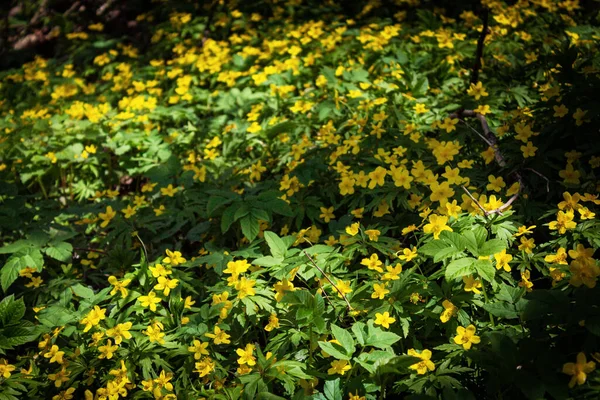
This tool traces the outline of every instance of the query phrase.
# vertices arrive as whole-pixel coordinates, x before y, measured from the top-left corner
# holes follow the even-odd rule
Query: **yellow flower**
[[[380,278],[383,280],[399,280],[399,275],[402,271],[402,265],[398,262],[394,267],[390,266],[386,266],[386,270],[387,272]]]
[[[44,354],[44,358],[50,358],[49,363],[53,363],[55,362],[59,364],[63,364],[63,357],[65,353],[62,351],[60,351],[58,346],[56,345],[52,345],[51,349],[46,353]]]
[[[213,339],[214,344],[218,345],[221,344],[229,344],[230,340],[229,339],[230,335],[228,334],[223,330],[221,330],[218,326],[214,326],[214,333],[205,333],[205,336]]]
[[[553,263],[565,265],[568,265],[567,258],[567,253],[565,248],[560,247],[557,251],[556,254],[549,254],[545,256],[544,261],[549,263]]]
[[[171,251],[167,249],[166,252],[167,256],[163,260],[164,263],[169,264],[173,266],[178,266],[178,265],[186,262],[186,259],[182,257],[182,253],[178,251]]]
[[[336,286],[344,295],[352,292],[352,289],[350,285],[350,281],[345,281],[338,279],[337,278]],[[339,298],[343,298],[341,294],[334,288],[334,290],[337,294]]]
[[[429,109],[427,109],[425,104],[423,103],[417,103],[414,107],[415,113],[418,114],[423,114],[429,112]]]
[[[128,294],[128,290],[126,288],[129,284],[131,281],[131,279],[124,279],[123,281],[119,281],[116,277],[111,275],[110,277],[109,275],[108,281],[113,287],[112,292],[111,290],[110,295],[114,295],[118,292],[120,292],[122,298],[126,298]]]
[[[98,349],[101,354],[97,357],[100,359],[110,359],[113,357],[114,353],[119,347],[118,345],[112,345],[112,341],[108,338],[107,343],[107,344],[103,346],[99,346]]]
[[[254,356],[253,357],[253,352],[255,348],[255,346],[251,344],[247,344],[245,348],[240,348],[236,349],[236,353],[240,358],[237,360],[238,364],[242,365],[247,364],[248,366],[252,366],[256,364],[256,360]]]
[[[435,365],[430,359],[432,355],[432,351],[425,349],[419,353],[414,349],[409,349],[407,353],[410,356],[415,357],[421,359],[421,361],[417,363],[410,366],[409,368],[417,371],[417,374],[421,375],[426,373],[428,370],[431,371],[435,370]]]
[[[483,87],[481,82],[477,82],[477,84],[472,83],[467,91],[467,94],[474,97],[476,99],[474,100],[478,100],[482,97],[486,97],[488,96],[488,92],[486,92],[484,87]]]
[[[100,321],[105,319],[107,317],[105,316],[106,310],[102,309],[98,306],[94,306],[94,308],[79,322],[86,325],[83,332],[87,332],[94,326],[98,325]]]
[[[373,287],[373,293],[371,294],[371,298],[375,299],[377,298],[381,300],[385,298],[385,295],[389,293],[390,291],[386,289],[386,285],[384,284],[374,284]]]
[[[374,322],[376,325],[380,325],[386,328],[389,328],[390,324],[394,323],[397,320],[394,318],[389,316],[391,315],[387,311],[382,314],[380,313],[376,313],[375,315],[376,317]]]
[[[9,364],[7,360],[3,358],[1,359],[0,360],[0,376],[3,376],[4,378],[8,378],[11,376],[11,372],[15,370],[17,368],[13,365]]]
[[[132,326],[132,322],[127,322],[118,324],[112,328],[106,330],[106,334],[107,336],[115,339],[115,344],[121,344],[123,339],[131,339],[132,335],[129,331]]]
[[[264,329],[269,332],[276,328],[279,328],[279,319],[278,319],[276,314],[272,312],[269,318],[269,321],[265,328]]]
[[[257,281],[249,279],[242,277],[235,285],[235,289],[239,291],[237,296],[240,300],[248,296],[254,296],[256,293],[254,289],[256,282]]]
[[[168,296],[171,290],[178,286],[178,280],[176,279],[169,279],[163,276],[158,277],[158,282],[154,287],[155,290],[163,290],[163,292],[164,296]]]
[[[157,297],[155,292],[154,291],[150,291],[148,295],[138,297],[137,299],[143,307],[148,307],[151,311],[155,312],[157,308],[157,304],[161,302],[161,298]]]
[[[177,193],[179,189],[175,187],[175,189],[172,184],[170,184],[165,188],[161,188],[160,190],[162,195],[172,197]]]
[[[274,289],[276,292],[275,298],[277,302],[281,301],[286,291],[293,291],[296,289],[295,288],[292,282],[291,282],[286,278],[285,278],[281,281],[279,281],[274,285]]]
[[[396,253],[399,259],[406,261],[404,262],[409,262],[415,258],[417,257],[418,253],[417,252],[417,248],[415,247],[410,248],[412,249],[406,248],[402,249],[402,255],[398,255],[399,252]]]
[[[111,206],[107,206],[105,213],[100,213],[98,214],[99,218],[103,221],[100,226],[103,228],[107,226],[112,219],[116,216],[116,211],[113,210]]]
[[[345,232],[349,235],[354,236],[359,232],[360,223],[358,222],[356,222],[345,228]]]
[[[472,344],[476,344],[480,343],[480,337],[475,335],[476,330],[475,326],[471,324],[467,327],[457,326],[457,336],[454,337],[454,342],[457,344],[462,345],[465,350],[469,350],[471,348]]]
[[[374,270],[381,273],[383,272],[383,269],[380,267],[383,263],[379,260],[378,255],[375,253],[370,256],[370,258],[366,258],[362,259],[361,264],[362,265],[366,266],[370,270]]]
[[[486,187],[487,191],[492,191],[501,192],[502,190],[506,185],[503,178],[501,177],[496,177],[493,175],[489,175],[488,177],[488,181],[490,182]]]
[[[333,212],[334,211],[334,207],[333,206],[328,208],[324,207],[320,207],[321,213],[319,216],[325,223],[329,223],[331,220],[335,218],[335,216]]]
[[[554,111],[554,115],[552,116],[556,117],[561,118],[568,114],[569,111],[567,107],[563,104],[559,105],[557,105],[553,106]]]
[[[149,269],[151,272],[153,277],[156,278],[163,276],[165,277],[173,273],[172,272],[172,271],[167,269],[161,264],[158,263],[153,266],[150,266]]]
[[[164,344],[165,342],[164,338],[165,334],[166,333],[163,333],[158,325],[151,325],[147,327],[146,331],[143,331],[144,334],[148,336],[150,343],[157,342],[160,344]]]
[[[472,275],[467,275],[469,276],[463,276],[462,278],[464,285],[465,283],[464,289],[467,293],[468,292],[472,291],[474,293],[479,294],[482,292],[478,289],[482,288],[482,284],[480,280],[479,279],[475,279]]]
[[[572,377],[569,383],[570,389],[576,385],[581,385],[585,383],[588,374],[592,372],[595,368],[595,362],[591,361],[587,363],[586,357],[584,352],[579,352],[576,358],[576,363],[569,362],[564,364],[562,371],[564,374],[571,375]]]
[[[128,219],[132,217],[132,216],[136,214],[136,208],[131,206],[132,205],[129,205],[124,209],[120,211],[125,215],[123,216],[127,219]]]
[[[573,209],[566,212],[558,211],[557,216],[557,221],[551,221],[548,225],[550,230],[558,230],[558,233],[562,235],[568,230],[572,230],[576,228],[577,224],[573,219],[574,218],[574,214]]]
[[[379,237],[381,233],[379,230],[375,229],[368,229],[370,230],[365,230],[365,235],[366,233],[369,238],[369,240],[377,242]]]
[[[580,184],[580,179],[581,173],[577,170],[575,170],[572,164],[573,163],[568,163],[564,170],[560,170],[558,175],[562,178],[564,183],[572,184],[576,185]]]
[[[448,217],[446,216],[439,216],[435,214],[429,215],[429,223],[423,227],[423,233],[433,233],[434,239],[439,239],[439,236],[442,231],[452,231],[452,228],[447,225]]]
[[[344,375],[347,371],[351,369],[351,366],[348,360],[335,360],[330,363],[331,367],[327,371],[329,375],[337,374]]]
[[[510,272],[511,271],[511,267],[509,266],[509,262],[513,259],[513,255],[507,254],[505,249],[500,252],[493,255],[496,262],[496,268],[499,270],[503,268],[506,272]]]
[[[441,313],[440,318],[441,322],[444,323],[448,322],[452,316],[456,315],[458,312],[458,308],[452,303],[448,300],[444,300],[442,303],[443,308],[444,306],[444,311]]]
[[[210,353],[206,350],[207,348],[209,343],[207,342],[202,342],[198,340],[193,340],[192,345],[188,347],[188,351],[194,353],[194,358],[199,361],[203,354],[204,355],[208,355]]]

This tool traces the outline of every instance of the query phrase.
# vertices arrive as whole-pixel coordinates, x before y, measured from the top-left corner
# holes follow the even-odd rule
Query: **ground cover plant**
[[[600,243],[598,170],[600,166],[598,87],[600,74],[598,4],[592,1],[562,0],[456,2],[382,1],[343,4],[332,1],[190,2],[87,1],[16,2],[4,11],[0,82],[0,399],[345,399],[597,399],[600,393],[600,296],[597,251]]]

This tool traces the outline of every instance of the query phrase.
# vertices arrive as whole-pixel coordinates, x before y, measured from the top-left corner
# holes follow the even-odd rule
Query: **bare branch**
[[[494,150],[495,159],[499,166],[503,167],[507,164],[503,156],[500,152],[498,148],[497,142],[497,138],[494,133],[490,129],[486,119],[482,114],[478,113],[473,110],[460,110],[448,116],[451,118],[456,118],[461,119],[461,117],[470,117],[477,118],[480,122],[483,133],[485,137],[484,141]]]
[[[548,178],[539,172],[532,168],[527,167],[525,170],[528,170],[535,173],[537,175],[544,179],[546,182],[546,188],[547,192],[550,192],[550,182]]]
[[[314,267],[316,267],[327,280],[338,292],[343,298],[345,301],[347,305],[348,310],[352,310],[352,307],[344,293],[338,288],[324,271],[319,267],[311,256],[304,250],[303,251],[303,252],[311,262]]]
[[[463,184],[461,187],[463,190],[467,195],[480,209],[484,214],[486,217],[487,215],[487,210],[479,203],[477,199],[474,198],[474,197]]]

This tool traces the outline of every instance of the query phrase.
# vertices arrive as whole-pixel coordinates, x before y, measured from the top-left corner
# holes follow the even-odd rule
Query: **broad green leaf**
[[[448,264],[445,271],[445,278],[450,281],[474,273],[475,271],[474,263],[476,259],[470,257],[466,257],[455,260]]]
[[[264,234],[265,239],[270,249],[272,255],[276,258],[284,257],[287,250],[287,246],[283,241],[278,235],[270,231],[265,231]]]
[[[43,257],[41,251],[35,248],[24,248],[13,254],[7,261],[0,272],[0,281],[3,291],[6,291],[18,277],[19,271],[27,267],[33,268],[38,271],[41,271],[43,264]]]
[[[339,360],[350,360],[352,356],[350,356],[345,353],[345,349],[341,346],[334,343],[329,342],[319,341],[318,344],[321,349],[326,353],[330,355]]]
[[[493,266],[490,260],[479,259],[474,262],[474,266],[478,274],[484,279],[489,282],[493,282],[495,276],[496,270]]]
[[[354,341],[351,334],[347,331],[341,328],[334,324],[331,324],[332,333],[335,339],[338,340],[348,355],[351,355],[356,351]]]
[[[323,392],[327,400],[343,400],[343,395],[340,383],[340,378],[338,378],[334,380],[329,380],[325,382]]]
[[[25,314],[25,305],[22,297],[21,299],[15,300],[13,295],[10,295],[2,300],[0,303],[0,324],[4,327],[17,324],[19,323]]]
[[[66,242],[56,242],[48,244],[50,245],[45,249],[45,253],[49,256],[59,261],[66,262],[70,260],[72,255],[73,249],[72,245]]]
[[[248,216],[243,217],[240,221],[241,226],[243,235],[247,238],[249,242],[252,242],[257,236],[260,230],[259,221],[251,215],[246,215]]]
[[[499,239],[492,239],[485,242],[479,249],[479,255],[484,256],[489,256],[500,252],[506,248],[505,242]]]
[[[432,240],[418,248],[418,252],[428,256],[434,257],[437,253],[443,250],[449,248],[453,247],[441,240]]]
[[[518,318],[518,314],[515,307],[505,302],[496,302],[494,303],[484,304],[483,307],[484,309],[494,316],[502,318],[511,319]]]

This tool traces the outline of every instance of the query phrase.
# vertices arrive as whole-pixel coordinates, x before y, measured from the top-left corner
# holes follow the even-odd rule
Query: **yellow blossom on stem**
[[[457,330],[457,336],[454,337],[454,342],[457,344],[462,345],[465,350],[469,350],[471,348],[472,344],[476,344],[480,343],[480,337],[475,335],[476,331],[476,327],[472,324],[467,327],[458,326],[456,332]]]
[[[587,362],[586,358],[585,353],[581,352],[577,354],[575,363],[571,362],[565,363],[563,366],[562,373],[572,376],[569,385],[570,389],[576,385],[582,385],[586,382],[587,374],[591,373],[595,368],[596,364],[592,361]]]

